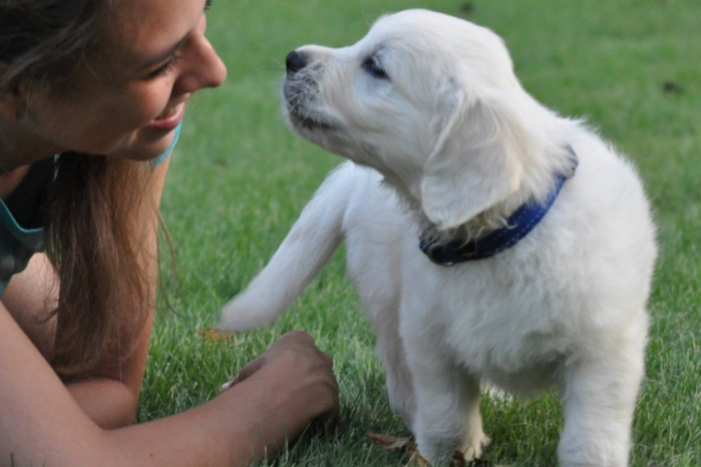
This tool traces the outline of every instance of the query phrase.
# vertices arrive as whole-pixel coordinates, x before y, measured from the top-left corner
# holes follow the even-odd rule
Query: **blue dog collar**
[[[449,266],[462,262],[489,258],[515,245],[529,234],[544,217],[555,201],[568,177],[561,174],[557,174],[553,188],[545,201],[541,203],[530,201],[518,208],[508,220],[506,226],[492,232],[484,237],[466,243],[456,240],[440,245],[437,240],[421,238],[419,246],[422,252],[427,255],[430,260],[438,265]],[[568,148],[573,157],[575,169],[577,164],[577,158],[572,149]]]

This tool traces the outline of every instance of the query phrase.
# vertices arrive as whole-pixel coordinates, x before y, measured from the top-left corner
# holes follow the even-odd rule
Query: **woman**
[[[275,452],[312,420],[333,417],[338,409],[338,390],[329,358],[318,350],[309,336],[298,331],[286,335],[261,356],[246,366],[220,396],[192,410],[156,421],[132,426],[145,367],[156,290],[158,205],[172,149],[190,96],[201,88],[218,86],[225,79],[226,69],[204,35],[207,0],[0,0],[0,200],[0,379],[0,466],[48,465],[53,466],[151,466],[242,465]]]

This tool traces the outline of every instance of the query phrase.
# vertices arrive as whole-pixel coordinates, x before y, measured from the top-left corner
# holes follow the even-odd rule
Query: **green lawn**
[[[163,203],[163,214],[172,235],[178,266],[163,261],[163,278],[172,309],[158,317],[140,412],[141,421],[181,411],[212,397],[221,383],[288,329],[301,328],[312,333],[322,349],[333,355],[342,393],[342,420],[336,432],[327,436],[308,436],[275,461],[277,466],[401,466],[407,462],[406,451],[384,451],[367,438],[368,431],[404,436],[408,433],[388,409],[380,367],[374,355],[373,338],[354,293],[345,278],[341,251],[285,316],[272,327],[237,336],[236,341],[220,341],[203,336],[203,330],[216,322],[220,306],[239,291],[267,261],[308,199],[330,169],[341,161],[291,134],[280,117],[278,93],[286,52],[309,41],[337,47],[357,41],[380,13],[417,5],[464,17],[491,28],[505,38],[524,86],[540,101],[566,116],[584,116],[638,164],[653,203],[661,251],[650,306],[652,321],[648,358],[648,377],[642,391],[634,428],[633,466],[701,466],[701,339],[699,235],[701,228],[700,165],[694,161],[701,145],[701,12],[699,0],[469,1],[430,0],[409,3],[395,0],[215,1],[209,15],[209,37],[230,69],[227,83],[218,90],[202,92],[192,104],[172,166]],[[494,466],[553,466],[560,427],[560,406],[552,393],[534,400],[509,402],[484,399],[485,429],[494,441],[485,456]]]

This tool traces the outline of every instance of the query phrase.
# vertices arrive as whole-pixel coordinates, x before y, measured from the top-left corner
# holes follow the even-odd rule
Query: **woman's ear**
[[[18,80],[7,87],[5,91],[0,91],[0,115],[9,120],[15,120],[21,118],[26,109],[27,95],[28,94],[26,85],[20,80]],[[3,75],[8,67],[6,63],[0,61],[0,77]]]

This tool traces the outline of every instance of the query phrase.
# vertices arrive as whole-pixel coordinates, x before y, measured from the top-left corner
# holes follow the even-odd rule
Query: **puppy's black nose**
[[[287,54],[286,61],[286,68],[288,74],[293,74],[304,68],[307,64],[307,59],[303,54],[296,51],[292,51]]]

